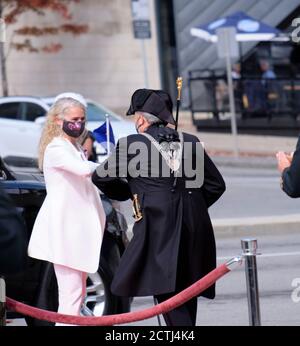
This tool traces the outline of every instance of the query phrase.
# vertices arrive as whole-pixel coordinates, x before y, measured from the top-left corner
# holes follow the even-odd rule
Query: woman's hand
[[[291,155],[287,155],[285,152],[281,151],[276,154],[276,155],[278,163],[278,169],[281,174],[286,168],[290,167],[292,160],[293,156]]]

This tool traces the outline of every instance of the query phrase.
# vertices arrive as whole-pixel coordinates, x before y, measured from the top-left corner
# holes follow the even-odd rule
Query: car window
[[[44,108],[37,104],[30,102],[24,102],[24,109],[23,120],[32,121],[39,117],[44,116],[46,115],[46,111]],[[24,115],[25,113],[25,117]]]
[[[87,114],[87,120],[90,121],[98,121],[102,122],[106,120],[106,119],[105,115],[108,114],[110,115],[110,120],[115,121],[119,120],[111,114],[110,114],[108,110],[100,107],[101,106],[96,105],[93,103],[88,103]]]
[[[6,103],[0,104],[0,118],[14,119],[18,119],[19,117],[20,102],[10,102]]]

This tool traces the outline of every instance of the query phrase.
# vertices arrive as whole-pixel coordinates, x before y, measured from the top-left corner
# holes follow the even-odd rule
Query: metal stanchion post
[[[248,308],[249,314],[249,322],[250,326],[261,326],[260,310],[259,297],[258,285],[257,266],[256,262],[257,248],[257,239],[242,239],[241,242],[243,252],[242,255],[244,256],[245,260],[246,283],[247,285]]]
[[[0,326],[5,326],[6,324],[6,294],[5,283],[4,278],[0,276]]]

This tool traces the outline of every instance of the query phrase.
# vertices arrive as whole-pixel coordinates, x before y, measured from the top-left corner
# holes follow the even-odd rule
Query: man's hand
[[[285,153],[281,151],[276,154],[276,155],[278,163],[278,169],[281,174],[286,168],[290,167],[292,159],[292,156],[288,155]]]

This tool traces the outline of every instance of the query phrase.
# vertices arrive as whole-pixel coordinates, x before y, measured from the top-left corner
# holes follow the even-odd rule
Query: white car
[[[38,145],[40,138],[42,129],[46,118],[46,114],[50,107],[54,102],[54,98],[44,98],[16,96],[14,97],[4,97],[0,98],[0,156],[8,163],[15,165],[31,165],[36,161],[38,153]],[[108,113],[116,142],[122,137],[135,133],[135,127],[133,122],[124,119],[103,106],[96,103],[91,100],[87,99],[88,108],[87,111],[87,128],[92,131],[102,125],[106,119],[105,115]],[[98,142],[96,145],[96,151],[100,162],[106,158],[106,151]]]

